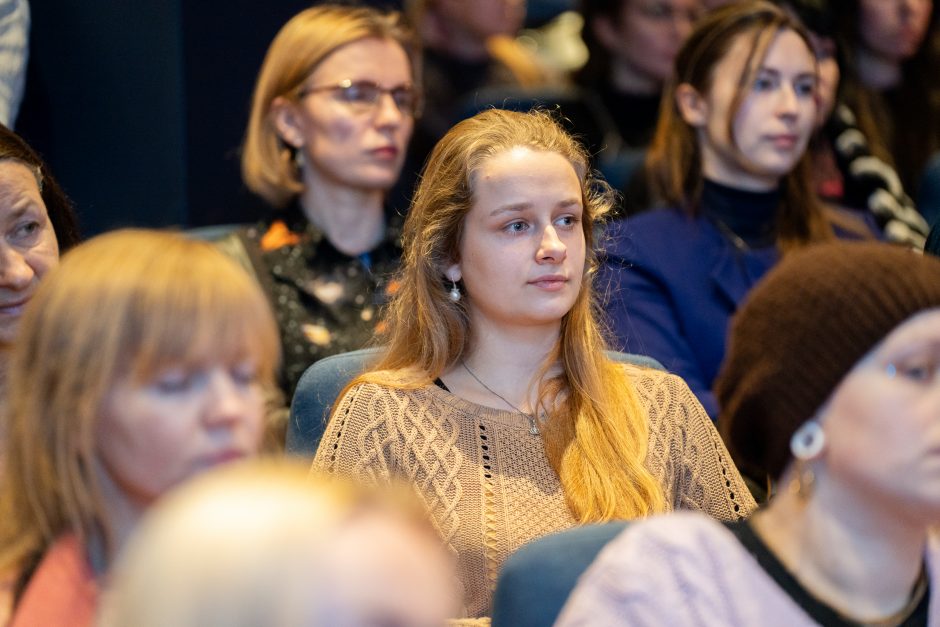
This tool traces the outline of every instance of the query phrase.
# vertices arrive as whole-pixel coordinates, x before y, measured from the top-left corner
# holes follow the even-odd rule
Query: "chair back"
[[[594,560],[603,547],[629,525],[627,520],[606,523],[582,526],[542,537],[527,543],[507,558],[501,569],[494,595],[491,627],[552,627],[581,575]]]
[[[286,441],[286,451],[291,454],[310,458],[314,456],[330,416],[333,404],[344,388],[357,376],[367,370],[368,366],[377,360],[383,349],[376,347],[338,354],[321,359],[309,367],[298,382],[291,406]],[[654,359],[645,356],[609,351],[608,355],[612,360],[662,370],[662,365]]]

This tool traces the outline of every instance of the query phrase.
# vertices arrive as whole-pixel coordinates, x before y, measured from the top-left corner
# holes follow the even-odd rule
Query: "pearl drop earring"
[[[449,297],[452,302],[459,302],[461,298],[461,293],[455,281],[452,280],[452,287],[449,291]]]

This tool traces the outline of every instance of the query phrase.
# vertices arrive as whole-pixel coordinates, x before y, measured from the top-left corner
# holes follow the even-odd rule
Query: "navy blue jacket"
[[[657,209],[611,223],[601,241],[600,268],[596,285],[605,307],[612,332],[611,343],[616,350],[651,356],[662,363],[665,368],[683,378],[713,419],[717,418],[718,408],[712,389],[724,356],[730,321],[745,296],[780,258],[776,246],[741,250],[735,247],[708,218],[701,215],[693,217],[678,209]],[[856,239],[862,235],[835,227],[837,237]],[[873,227],[866,215],[860,228]]]
[[[775,246],[741,252],[729,242],[712,222],[701,216],[691,217],[676,208],[644,212],[628,220],[617,221],[609,227],[602,242],[601,267],[596,285],[602,297],[613,334],[611,340],[616,348],[651,356],[685,380],[713,420],[717,415],[717,404],[711,389],[724,355],[729,320],[746,294],[778,260],[779,254]]]

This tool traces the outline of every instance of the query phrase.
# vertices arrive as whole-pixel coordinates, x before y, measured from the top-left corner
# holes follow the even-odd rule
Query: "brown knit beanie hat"
[[[886,244],[837,242],[817,245],[787,255],[753,290],[733,320],[727,354],[715,387],[720,410],[719,429],[739,469],[754,478],[769,476],[778,479],[790,460],[790,437],[804,422],[813,417],[847,373],[868,352],[902,322],[920,311],[940,306],[940,260]]]

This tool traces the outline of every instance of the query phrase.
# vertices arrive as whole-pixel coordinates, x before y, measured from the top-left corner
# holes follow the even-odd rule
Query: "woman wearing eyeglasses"
[[[220,243],[253,270],[269,297],[277,315],[285,357],[279,383],[289,398],[306,367],[322,357],[362,347],[376,332],[377,310],[388,290],[388,279],[400,260],[399,217],[385,206],[386,194],[399,177],[418,104],[412,43],[397,13],[381,13],[370,9],[324,5],[298,13],[280,30],[269,48],[257,80],[242,158],[245,185],[266,200],[273,210],[266,220]]]

